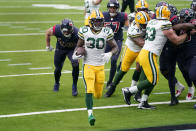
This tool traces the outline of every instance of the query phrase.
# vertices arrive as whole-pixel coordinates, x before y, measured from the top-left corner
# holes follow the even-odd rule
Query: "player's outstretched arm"
[[[189,31],[196,28],[195,27],[193,24],[189,23],[179,23],[181,24],[177,24],[172,27],[175,31],[184,30],[185,32]]]
[[[177,45],[181,44],[186,40],[187,34],[188,33],[185,33],[179,36],[178,37],[173,29],[168,29],[170,30],[164,30],[163,33],[166,37],[167,35],[167,37],[173,44]]]
[[[52,51],[53,48],[52,47],[50,44],[51,36],[54,36],[52,28],[50,28],[46,31],[45,35],[46,45],[46,50],[48,51]]]

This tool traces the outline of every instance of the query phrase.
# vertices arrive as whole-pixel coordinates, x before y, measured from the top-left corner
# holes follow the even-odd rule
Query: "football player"
[[[99,10],[100,2],[101,4],[102,0],[85,0],[85,8],[84,12],[85,16],[85,23],[84,21],[85,25],[88,25],[89,24],[88,19],[88,18],[90,15],[92,10]]]
[[[193,0],[191,4],[191,9],[193,9],[195,13],[196,14],[196,0]],[[196,16],[195,14],[195,18]]]
[[[196,87],[195,66],[195,61],[194,56],[196,55],[195,50],[196,49],[195,46],[195,34],[193,33],[193,34],[189,36],[187,40],[184,42],[183,47],[181,51],[183,52],[183,57],[180,59],[185,58],[183,60],[185,61],[186,67],[188,74],[189,77]],[[183,23],[189,23],[187,22],[195,24],[194,13],[194,11],[193,10],[188,8],[183,8],[185,9],[180,10],[179,14],[180,16],[180,21]],[[194,95],[195,89],[193,86],[189,86],[188,93],[186,97],[187,100],[189,100],[193,99]],[[183,91],[179,89],[181,92]],[[182,32],[185,30],[180,31]],[[193,32],[196,32],[194,31],[196,30],[192,31]]]
[[[114,38],[117,43],[119,50],[117,54],[112,56],[111,61],[111,65],[109,79],[107,82],[107,84],[106,88],[110,85],[113,79],[116,72],[117,66],[117,62],[119,55],[121,51],[123,39],[123,31],[122,27],[124,27],[128,28],[129,24],[129,22],[128,18],[127,13],[117,11],[119,10],[119,4],[118,0],[109,0],[107,7],[108,11],[107,12],[103,12],[104,18],[104,25],[107,26],[108,26],[113,30],[114,34]],[[110,51],[111,49],[111,47],[110,46],[106,46],[106,52]]]
[[[77,96],[78,92],[77,91],[77,84],[79,73],[79,64],[77,60],[73,60],[72,58],[73,52],[76,46],[78,39],[77,32],[78,34],[78,29],[74,26],[72,21],[68,19],[63,19],[61,23],[62,24],[57,24],[46,31],[45,40],[46,38],[46,48],[48,51],[52,51],[53,48],[52,47],[50,44],[50,42],[51,36],[55,36],[57,40],[56,44],[56,48],[54,58],[55,72],[54,70],[55,82],[53,90],[56,91],[54,92],[59,91],[60,83],[61,71],[63,67],[64,62],[66,58],[66,56],[68,57],[72,65],[72,75],[73,79],[72,90],[72,94],[73,96]]]
[[[138,106],[139,109],[154,109],[155,107],[148,104],[148,98],[154,87],[157,83],[159,79],[159,71],[158,66],[157,59],[160,54],[163,47],[167,40],[168,38],[174,44],[178,45],[184,42],[187,36],[187,34],[185,33],[179,36],[177,36],[175,32],[172,28],[172,24],[169,20],[171,12],[170,11],[167,6],[160,6],[156,11],[156,19],[150,20],[148,23],[146,28],[145,43],[138,56],[138,61],[142,69],[140,76],[140,81],[137,85],[130,88],[122,88],[122,92],[124,97],[125,103],[129,105],[131,104],[130,99],[133,94],[137,93],[138,90],[142,91],[143,90],[144,90],[144,94],[142,95],[141,102]]]
[[[149,15],[145,12],[143,11],[141,11],[136,14],[135,19],[131,24],[128,30],[127,35],[128,36],[126,41],[125,44],[126,46],[124,50],[122,62],[120,69],[115,76],[114,81],[110,84],[110,88],[108,90],[105,95],[106,97],[110,97],[114,92],[116,88],[120,81],[127,72],[129,71],[130,67],[136,59],[140,51],[144,44],[144,39],[146,26],[148,22],[150,19]],[[137,83],[133,84],[136,85],[136,84]],[[139,77],[138,78],[139,80]]]
[[[93,126],[95,122],[95,119],[93,115],[93,94],[95,98],[101,98],[103,89],[105,76],[104,69],[104,64],[110,60],[110,58],[118,52],[118,47],[114,39],[114,35],[112,29],[107,27],[104,27],[104,18],[102,12],[97,10],[93,10],[90,16],[89,22],[89,26],[87,26],[81,27],[78,33],[79,38],[76,49],[79,47],[83,47],[84,46],[86,51],[86,55],[84,55],[83,64],[83,79],[85,87],[86,95],[85,101],[86,103],[88,114],[88,120],[91,126]],[[111,46],[111,51],[107,53],[105,53],[106,43]],[[76,50],[74,54],[73,55],[73,59],[77,59],[81,58],[81,55],[76,56]]]
[[[189,77],[188,78],[188,74],[185,70],[183,65],[184,65],[182,58],[183,57],[181,53],[183,48],[182,46],[176,46],[171,43],[172,42],[168,40],[165,45],[160,56],[159,62],[160,68],[160,70],[163,76],[168,80],[168,84],[170,89],[171,98],[171,102],[169,105],[173,106],[179,103],[176,97],[178,97],[183,89],[184,89],[184,86],[177,80],[175,76],[176,68],[176,61],[177,63],[179,68],[183,75],[184,79],[185,79],[188,86],[191,87],[192,85],[192,83]],[[173,26],[173,28],[176,32],[180,32],[176,29],[175,28],[179,22],[179,18],[177,16],[177,9],[175,6],[171,5],[169,5],[168,8],[169,8],[171,13],[170,20]],[[175,93],[175,85],[177,88],[177,92],[175,96]],[[186,25],[184,25],[184,28],[186,28]]]
[[[135,6],[136,10],[136,12],[133,12],[128,15],[130,24],[135,18],[136,13],[140,11],[146,11],[144,12],[149,13],[149,3],[148,5],[147,1],[143,0],[139,0],[136,4]]]

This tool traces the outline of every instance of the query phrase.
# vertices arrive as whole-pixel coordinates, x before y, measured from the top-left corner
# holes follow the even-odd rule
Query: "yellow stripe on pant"
[[[102,96],[102,92],[103,90],[105,77],[104,66],[94,66],[86,64],[84,64],[83,71],[83,78],[85,86],[86,92],[87,93],[93,93],[95,98],[100,98]]]
[[[139,53],[140,52],[134,52],[132,51],[126,46],[124,49],[122,61],[121,67],[121,71],[126,72],[128,72],[131,66],[136,59]]]
[[[144,49],[142,49],[139,54],[138,57],[138,61],[140,65],[140,67],[141,65],[147,78],[149,82],[153,84],[154,85],[156,85],[158,83],[159,77],[159,71],[157,62],[158,56],[154,54],[153,53],[148,51]]]

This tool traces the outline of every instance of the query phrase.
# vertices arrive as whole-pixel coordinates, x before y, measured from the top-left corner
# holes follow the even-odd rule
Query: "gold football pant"
[[[138,57],[138,61],[140,65],[141,66],[142,66],[144,72],[149,82],[153,84],[154,85],[156,85],[158,83],[159,77],[159,71],[157,61],[157,57],[158,59],[157,55],[156,55],[151,52],[144,49],[142,49],[139,54]]]
[[[86,93],[93,93],[95,98],[100,98],[102,96],[102,92],[103,90],[105,77],[104,66],[94,66],[86,64],[84,64],[83,67],[83,77]]]
[[[126,72],[128,72],[131,66],[136,59],[139,53],[140,52],[135,52],[131,51],[127,46],[124,48],[122,61],[121,68],[120,67],[121,71]]]

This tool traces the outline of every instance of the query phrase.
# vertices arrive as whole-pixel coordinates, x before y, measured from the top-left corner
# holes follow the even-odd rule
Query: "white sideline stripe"
[[[45,23],[49,24],[50,23],[56,23],[54,24],[59,23],[61,22],[57,21],[11,21],[13,22],[9,21],[4,21],[6,22],[0,22],[0,24],[32,24]],[[74,23],[80,23],[85,21],[82,20],[78,21],[80,20],[74,20],[73,19]]]
[[[42,49],[38,50],[22,50],[8,51],[0,51],[0,53],[15,53],[28,52],[40,52],[47,51],[45,49]]]
[[[28,116],[32,115],[47,114],[55,113],[66,112],[81,111],[83,111],[87,109],[85,108],[75,108],[73,109],[54,110],[46,111],[36,112],[22,113],[12,114],[4,115],[0,115],[0,118],[17,117],[20,116]],[[130,107],[134,107],[139,105],[137,104],[132,104],[130,105],[119,105],[107,106],[93,107],[93,109],[108,109],[117,108]],[[163,102],[154,102],[148,104],[154,105],[169,104],[170,102],[171,101],[167,101]],[[196,100],[181,100],[178,102],[182,103],[195,102],[196,102]]]
[[[10,61],[12,59],[0,59],[0,61]]]
[[[15,66],[28,65],[32,65],[32,63],[20,63],[18,64],[8,64],[8,66]]]
[[[80,12],[64,12],[56,13],[52,12],[54,13],[50,12],[52,13],[44,12],[40,13],[32,12],[27,12],[29,13],[25,12],[27,13],[22,12],[14,13],[16,12],[8,13],[4,12],[6,13],[0,13],[0,15],[64,15],[62,14],[67,15],[79,15],[84,13]]]
[[[35,70],[48,69],[52,69],[52,67],[41,67],[39,68],[27,68],[30,70]]]
[[[0,36],[27,36],[40,35],[45,35],[45,33],[26,33],[24,34],[0,34]]]

